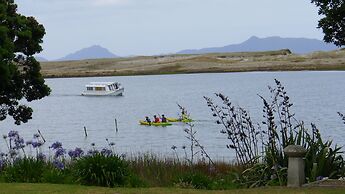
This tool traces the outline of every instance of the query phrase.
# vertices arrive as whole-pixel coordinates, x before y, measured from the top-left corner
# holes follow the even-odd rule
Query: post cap
[[[299,145],[290,145],[286,147],[285,147],[283,151],[284,151],[285,154],[289,157],[304,157],[307,151],[305,148]]]

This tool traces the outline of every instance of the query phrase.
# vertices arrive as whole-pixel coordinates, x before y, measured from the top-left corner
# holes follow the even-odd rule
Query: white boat
[[[116,82],[90,82],[89,84],[85,85],[86,89],[82,93],[83,96],[122,96],[123,92],[124,92],[124,88],[120,83]]]

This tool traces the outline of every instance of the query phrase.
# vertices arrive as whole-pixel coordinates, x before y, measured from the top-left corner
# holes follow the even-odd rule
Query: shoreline
[[[208,72],[202,71],[204,72],[189,72],[183,73],[185,72],[173,73],[161,73],[153,74],[155,73],[149,74],[151,73],[145,74],[106,74],[98,75],[100,74],[77,75],[69,76],[65,75],[57,76],[44,76],[44,79],[65,78],[74,78],[93,77],[104,77],[123,76],[141,76],[160,75],[170,75],[189,74],[196,74],[211,73],[215,74],[220,73],[247,73],[254,72],[252,73],[259,72],[265,73],[274,72],[340,72],[345,71],[345,69],[343,70],[326,69],[328,70],[320,69],[311,69],[313,70],[307,69],[304,69],[300,70],[261,70],[241,71],[222,71],[224,72],[217,71],[211,72],[213,71]]]
[[[345,50],[341,49],[335,51],[310,53],[306,55],[300,55],[292,54],[286,50],[258,52],[224,53],[218,53],[195,55],[173,55],[151,56],[144,56],[124,58],[104,59],[95,59],[75,61],[63,61],[41,62],[41,72],[44,78],[59,78],[82,77],[126,76],[145,75],[183,74],[208,73],[252,72],[297,71],[345,71]]]

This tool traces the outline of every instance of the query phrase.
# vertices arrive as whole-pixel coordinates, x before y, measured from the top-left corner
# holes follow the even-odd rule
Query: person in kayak
[[[155,114],[154,116],[154,123],[159,123],[160,121],[160,120]]]
[[[146,115],[145,120],[150,126],[151,122],[151,121],[149,117],[147,116]]]
[[[167,121],[167,119],[164,115],[163,113],[161,117],[161,122],[164,123],[168,122]]]
[[[181,114],[181,118],[179,119],[183,120],[188,119],[188,115],[186,110],[183,108],[182,109]]]

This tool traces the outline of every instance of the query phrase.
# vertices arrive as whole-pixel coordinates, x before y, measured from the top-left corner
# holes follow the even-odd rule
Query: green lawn
[[[40,184],[0,183],[0,193],[21,194],[25,194],[29,193],[36,194],[52,193],[57,194],[62,193],[85,194],[101,194],[105,193],[112,194],[198,194],[196,193],[219,194],[231,193],[238,194],[255,194],[259,193],[268,194],[291,194],[289,193],[298,194],[324,194],[337,193],[341,194],[345,193],[345,188],[306,188],[294,189],[283,187],[271,187],[267,188],[247,189],[230,190],[222,191],[198,190],[187,189],[167,188],[115,188],[93,187],[74,185],[43,184]]]

